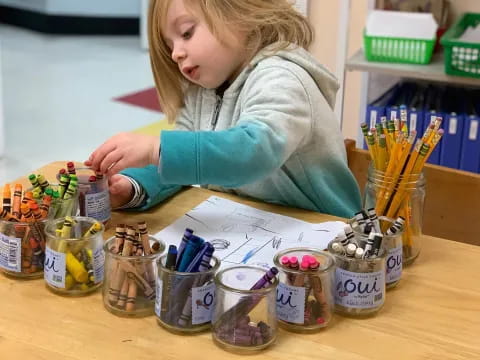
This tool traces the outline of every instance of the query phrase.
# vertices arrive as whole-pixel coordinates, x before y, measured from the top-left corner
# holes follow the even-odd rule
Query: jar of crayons
[[[328,244],[328,250],[335,258],[335,278],[334,287],[335,311],[343,315],[351,317],[366,317],[376,315],[384,305],[386,291],[385,280],[385,266],[386,252],[382,246],[383,234],[371,232],[365,243],[362,238],[356,238],[351,226],[347,225],[344,231]]]
[[[219,271],[215,277],[217,299],[212,320],[213,329],[212,333],[214,342],[222,348],[229,351],[244,353],[251,353],[268,347],[275,341],[277,334],[276,293],[278,282],[277,274],[279,270],[274,267],[268,270],[259,267],[247,266],[236,266]]]
[[[8,216],[0,221],[0,270],[6,275],[17,278],[33,279],[42,277],[45,257],[45,239],[43,231],[45,223],[45,220],[37,221],[32,217],[27,218],[23,221],[13,220],[8,221]]]
[[[402,175],[396,176],[386,175],[385,172],[378,171],[370,167],[365,191],[364,208],[374,208],[377,214],[392,219],[396,219],[400,217],[405,218],[404,231],[402,235],[403,249],[403,263],[405,266],[413,263],[420,253],[423,219],[423,214],[425,194],[425,179],[422,173],[412,173],[407,176]],[[386,221],[382,226],[382,232],[387,231],[389,225]]]
[[[141,317],[154,314],[154,310],[156,291],[157,261],[165,249],[165,244],[161,241],[148,234],[146,222],[138,222],[138,232],[133,226],[121,224],[116,226],[115,236],[107,240],[104,245],[105,259],[105,277],[103,289],[103,302],[106,309],[115,315],[129,317]]]
[[[52,188],[42,175],[32,175],[28,178],[35,188],[24,193],[22,184],[15,184],[13,191],[8,183],[3,188],[2,208],[0,212],[0,268],[7,274],[15,277],[32,278],[41,277],[43,272],[45,253],[45,242],[44,231],[45,220],[50,217],[54,209],[52,195]]]
[[[402,238],[405,219],[400,217],[395,220],[384,217],[376,217],[375,209],[371,208],[366,211],[361,211],[355,214],[354,218],[350,219],[349,224],[354,232],[357,243],[366,244],[371,233],[377,233],[383,235],[382,247],[386,250],[386,273],[385,278],[387,290],[397,286],[401,279],[403,268],[402,256],[403,244]],[[345,241],[346,236],[340,235],[339,240]],[[384,234],[382,231],[383,227],[388,229]]]
[[[328,326],[332,318],[334,305],[333,292],[333,286],[335,263],[334,257],[328,253],[311,248],[291,248],[277,253],[274,258],[275,265],[280,269],[276,303],[279,323],[285,329],[298,332],[309,332],[316,331]]]
[[[101,222],[106,226],[111,217],[111,207],[110,203],[108,181],[107,177],[99,173],[95,173],[91,168],[79,168],[75,170],[79,185],[79,199],[80,215],[93,218]]]
[[[45,227],[46,243],[44,276],[48,289],[58,294],[74,296],[90,294],[102,285],[104,274],[104,262],[103,239],[104,225],[94,219],[86,217],[68,217],[48,221]]]
[[[178,248],[174,245],[170,245],[167,253],[158,260],[157,294],[155,308],[158,323],[170,331],[180,333],[193,333],[202,331],[210,328],[213,308],[215,303],[215,286],[213,278],[220,265],[220,260],[213,256],[214,248],[212,244],[193,234],[193,230],[186,228]]]

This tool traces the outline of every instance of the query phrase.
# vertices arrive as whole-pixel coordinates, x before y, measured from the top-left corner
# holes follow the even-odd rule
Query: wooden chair
[[[476,174],[434,165],[426,164],[424,170],[426,181],[426,193],[423,217],[423,234],[476,245],[480,245],[480,227],[477,220],[480,224],[480,174]],[[367,172],[370,161],[370,156],[368,151],[356,148],[354,140],[346,139],[345,143],[349,167],[353,173],[363,193],[367,179]]]

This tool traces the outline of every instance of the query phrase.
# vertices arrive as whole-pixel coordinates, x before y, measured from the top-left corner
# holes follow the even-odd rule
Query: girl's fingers
[[[101,165],[102,165],[106,157],[117,149],[117,146],[115,142],[111,141],[108,141],[102,145],[96,150],[93,152],[89,159],[90,162],[91,160],[91,166],[94,170],[103,172],[101,169]]]
[[[111,152],[105,156],[99,167],[100,172],[105,173],[107,173],[109,169],[110,168],[123,157],[123,153],[118,150],[116,151]]]
[[[107,174],[110,176],[116,174],[127,167],[128,167],[125,162],[123,157],[122,159],[121,159],[113,164],[108,170]]]

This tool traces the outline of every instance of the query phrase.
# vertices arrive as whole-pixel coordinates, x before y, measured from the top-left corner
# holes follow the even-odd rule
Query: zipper
[[[211,122],[211,130],[214,131],[218,120],[219,115],[221,106],[222,104],[222,97],[217,95],[216,97],[216,101],[214,110]]]

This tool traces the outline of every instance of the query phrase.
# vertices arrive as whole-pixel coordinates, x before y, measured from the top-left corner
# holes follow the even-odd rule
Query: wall
[[[333,72],[336,73],[336,59],[339,16],[340,9],[339,2],[347,0],[311,0],[310,4],[309,17],[314,25],[316,33],[316,38],[310,50],[317,59]],[[360,99],[361,72],[347,72],[346,79],[343,122],[342,131],[345,137],[351,138],[355,139],[358,132]],[[353,55],[362,45],[362,33],[367,15],[367,4],[368,0],[352,0],[350,21],[349,28],[349,41],[348,56]],[[454,20],[465,11],[480,13],[480,0],[451,0]]]
[[[73,15],[82,16],[115,17],[138,17],[140,13],[140,2],[136,0],[0,0],[0,5],[8,6],[16,8],[35,11],[55,15]]]

